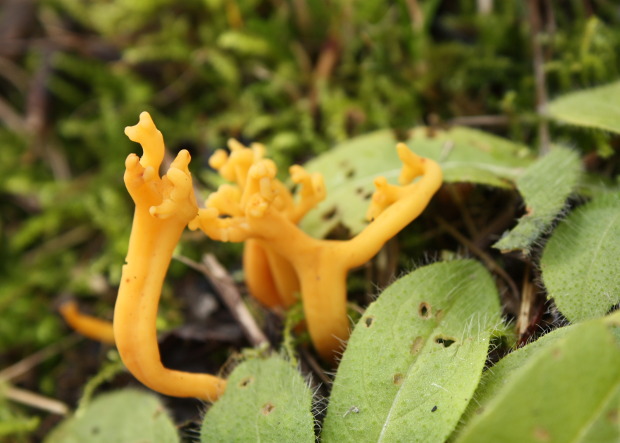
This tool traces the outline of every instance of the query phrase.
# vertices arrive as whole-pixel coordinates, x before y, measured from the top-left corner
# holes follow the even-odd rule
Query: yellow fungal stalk
[[[81,313],[76,302],[71,300],[62,304],[59,309],[62,316],[69,326],[77,332],[86,337],[107,344],[115,344],[112,323],[87,315]]]
[[[367,216],[372,220],[362,232],[349,241],[320,240],[312,238],[299,229],[296,224],[303,214],[325,195],[322,180],[317,176],[311,176],[298,166],[291,167],[292,179],[302,185],[301,200],[297,206],[291,203],[293,197],[275,177],[276,172],[273,163],[262,158],[262,152],[233,145],[229,158],[222,152],[216,152],[213,164],[227,178],[236,181],[238,188],[234,193],[224,187],[207,201],[207,208],[199,211],[198,215],[189,225],[191,229],[199,228],[213,239],[223,241],[247,241],[251,249],[245,251],[252,256],[246,258],[248,279],[255,278],[266,291],[281,295],[275,282],[277,273],[283,273],[288,279],[292,271],[299,282],[306,320],[312,341],[319,354],[327,361],[334,361],[343,343],[349,337],[349,323],[346,311],[346,277],[349,270],[370,260],[388,240],[394,236],[421,213],[442,183],[442,171],[436,162],[416,155],[403,144],[399,144],[396,149],[403,164],[399,186],[389,185],[383,177],[375,180],[376,189]],[[270,256],[279,258],[280,263],[274,266]],[[224,193],[233,199],[227,202]]]
[[[126,134],[131,140],[141,144],[144,152],[142,158],[132,153],[126,160],[125,184],[136,205],[128,252],[114,312],[114,337],[123,362],[136,378],[150,388],[167,395],[182,397],[195,397],[210,401],[216,400],[224,391],[226,383],[223,379],[209,374],[188,373],[165,368],[161,362],[155,325],[159,300],[164,279],[175,247],[187,223],[197,216],[198,210],[193,192],[192,182],[188,167],[190,157],[186,149],[179,152],[166,174],[160,178],[159,169],[164,156],[164,141],[161,133],[155,126],[149,114],[143,111],[137,125],[125,129]]]

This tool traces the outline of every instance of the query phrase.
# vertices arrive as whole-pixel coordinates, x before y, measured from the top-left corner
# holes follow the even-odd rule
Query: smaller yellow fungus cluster
[[[243,260],[246,282],[251,294],[269,308],[289,307],[297,301],[296,295],[300,289],[299,279],[289,260],[282,255],[259,237],[251,238],[244,217],[249,210],[257,218],[266,206],[258,202],[257,197],[269,203],[274,211],[293,224],[297,224],[307,212],[325,197],[325,190],[321,174],[309,174],[301,166],[295,165],[290,168],[292,182],[300,187],[299,196],[293,196],[287,187],[276,178],[277,169],[273,161],[264,158],[265,149],[263,145],[255,144],[248,148],[233,140],[229,140],[230,155],[222,150],[216,151],[210,159],[210,165],[234,185],[221,185],[217,191],[211,194],[205,202],[206,208],[199,211],[199,216],[189,223],[190,230],[200,228],[211,238],[222,241],[245,241]]]
[[[332,363],[349,335],[349,322],[346,311],[346,279],[348,271],[369,261],[382,246],[422,212],[442,183],[442,171],[436,162],[416,155],[401,143],[396,147],[403,166],[398,186],[389,184],[382,176],[375,180],[376,189],[367,213],[369,224],[355,238],[345,241],[315,239],[304,233],[297,225],[306,213],[326,196],[321,174],[310,174],[300,166],[292,166],[289,171],[293,182],[300,189],[295,196],[277,177],[276,164],[265,157],[265,147],[256,143],[248,148],[233,140],[229,142],[229,153],[219,149],[210,159],[210,165],[232,184],[223,184],[205,200],[205,209],[198,209],[188,168],[190,157],[187,151],[180,151],[163,178],[158,171],[164,156],[164,140],[148,113],[142,112],[138,124],[125,130],[130,139],[141,144],[144,152],[141,158],[132,153],[126,160],[125,184],[136,205],[128,252],[115,309],[113,328],[115,341],[124,364],[142,383],[164,394],[183,397],[195,397],[213,401],[225,390],[226,380],[211,375],[180,372],[164,368],[160,359],[155,324],[161,288],[176,245],[185,227],[202,230],[209,237],[218,241],[245,242],[243,262],[247,285],[252,295],[270,308],[287,308],[296,301],[296,293],[301,295],[307,325],[314,347],[324,360]],[[87,336],[96,337],[94,330],[103,331],[101,325],[78,313],[75,306],[68,305],[63,312],[68,323]]]
[[[385,243],[421,213],[442,183],[441,169],[436,162],[417,156],[401,143],[396,147],[403,166],[400,178],[401,186],[389,185],[382,176],[375,180],[376,189],[367,216],[372,221],[353,239],[346,241],[323,240],[310,237],[296,225],[305,213],[324,197],[325,191],[320,176],[308,174],[301,166],[293,166],[290,171],[293,181],[301,185],[300,197],[298,205],[287,189],[276,177],[276,168],[272,161],[263,158],[263,147],[257,146],[248,148],[232,143],[230,156],[222,151],[216,152],[211,163],[226,179],[236,182],[236,186],[224,185],[206,201],[206,206],[189,225],[190,229],[200,229],[211,238],[220,241],[246,241],[245,269],[250,289],[255,296],[271,306],[277,303],[287,307],[291,291],[299,287],[309,332],[314,346],[323,359],[333,362],[349,334],[349,323],[346,311],[346,277],[349,270],[370,260]]]

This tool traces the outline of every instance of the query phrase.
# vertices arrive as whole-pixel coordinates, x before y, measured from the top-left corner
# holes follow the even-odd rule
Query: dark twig
[[[449,126],[507,126],[510,122],[510,118],[505,115],[480,115],[476,116],[467,116],[457,117],[452,119],[447,122]]]
[[[477,247],[483,249],[498,240],[498,234],[503,232],[514,224],[515,217],[516,199],[511,197],[505,207],[496,217],[489,221],[479,230],[477,236],[472,240]]]
[[[0,57],[14,58],[19,55],[20,50],[9,42],[26,36],[36,18],[36,2],[32,0],[9,0],[4,3],[0,2],[2,6],[2,12],[0,20]]]
[[[7,367],[0,371],[0,382],[9,381],[15,379],[28,372],[36,366],[66,349],[72,346],[82,338],[77,335],[72,335],[52,344]]]
[[[470,240],[453,227],[441,217],[437,217],[436,219],[441,228],[442,228],[484,262],[491,272],[495,273],[504,280],[517,300],[519,299],[519,291],[515,283],[508,273],[504,269],[499,266],[491,256],[481,249],[477,247],[475,243]]]
[[[548,99],[547,94],[544,67],[544,60],[542,46],[540,39],[540,34],[542,26],[539,7],[539,0],[528,0],[528,9],[530,26],[531,42],[533,57],[534,73],[536,89],[536,98],[537,112],[542,118],[539,124],[540,153],[544,154],[548,152],[550,148],[550,140],[548,123],[546,119],[546,111]]]
[[[478,236],[478,231],[476,227],[476,224],[473,219],[467,206],[464,202],[461,194],[457,188],[457,185],[453,184],[448,184],[446,188],[452,199],[459,211],[463,222],[468,232],[470,237],[475,238]]]
[[[303,362],[307,364],[311,371],[327,386],[331,385],[332,381],[322,368],[314,356],[304,347],[300,347],[299,350],[300,356]]]

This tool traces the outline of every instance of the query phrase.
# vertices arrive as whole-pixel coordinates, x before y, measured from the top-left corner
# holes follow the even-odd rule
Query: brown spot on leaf
[[[356,173],[355,168],[351,166],[349,162],[345,160],[344,160],[339,163],[339,167],[343,170],[346,178],[350,179],[354,177]]]
[[[321,215],[321,217],[323,220],[324,221],[328,221],[332,219],[336,216],[337,212],[337,208],[336,207],[332,207]]]
[[[545,442],[547,442],[551,440],[551,436],[549,432],[545,429],[541,427],[536,427],[533,431],[533,436],[536,441]]]
[[[369,328],[373,325],[374,321],[374,317],[373,316],[369,316],[364,319],[364,323],[367,328]]]
[[[420,352],[424,344],[424,338],[420,336],[417,336],[413,341],[410,350],[411,354],[414,355]]]
[[[431,305],[425,302],[421,302],[419,306],[418,311],[419,316],[424,319],[429,319],[432,313],[432,309]]]
[[[239,382],[239,387],[244,388],[251,384],[254,380],[254,378],[253,376],[249,376],[247,377],[246,377]]]
[[[274,404],[267,402],[261,409],[261,413],[266,416],[267,415],[268,415],[275,409],[275,405],[272,405]]]
[[[393,383],[396,385],[401,385],[404,380],[404,375],[400,373],[396,373],[393,377]]]
[[[442,336],[439,336],[435,337],[435,343],[440,344],[446,348],[450,347],[450,346],[456,342],[456,339],[452,337]]]

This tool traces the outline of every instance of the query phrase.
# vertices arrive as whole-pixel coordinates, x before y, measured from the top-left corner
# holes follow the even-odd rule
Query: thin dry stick
[[[436,220],[440,226],[444,229],[453,237],[468,248],[471,252],[482,260],[490,270],[503,279],[509,287],[515,298],[519,299],[519,292],[517,286],[504,269],[499,266],[491,256],[476,246],[475,243],[470,240],[453,227],[441,217],[437,217]]]
[[[519,315],[517,321],[517,329],[520,339],[526,333],[530,325],[531,311],[532,305],[534,301],[534,286],[530,280],[530,264],[527,262],[523,278],[523,283],[521,303],[519,311]]]
[[[462,197],[457,191],[455,184],[450,183],[446,187],[453,201],[456,205],[461,215],[462,219],[469,234],[471,238],[476,238],[478,234],[478,229],[477,231],[476,225],[463,201]]]
[[[408,9],[413,31],[417,32],[422,30],[424,25],[424,15],[419,3],[417,0],[406,0],[406,4]]]
[[[3,394],[10,400],[58,415],[66,415],[69,411],[69,407],[64,403],[57,400],[34,393],[33,392],[13,387],[8,387],[3,390]]]
[[[72,346],[82,338],[77,335],[72,335],[34,353],[14,364],[0,371],[0,381],[9,381],[18,377],[26,373],[36,366],[55,355]]]
[[[478,12],[481,15],[489,15],[493,10],[493,0],[477,0],[477,4]]]
[[[505,115],[479,115],[475,116],[468,116],[456,117],[448,121],[447,123],[452,126],[452,125],[456,126],[460,125],[469,126],[507,126],[510,122],[510,118]]]
[[[545,117],[548,99],[547,94],[544,67],[544,60],[542,47],[539,35],[542,27],[539,6],[539,0],[528,0],[528,7],[530,27],[531,41],[533,56],[534,73],[536,89],[537,113],[543,117],[539,125],[540,153],[544,154],[548,152],[550,148],[550,140],[548,123]]]
[[[478,232],[478,236],[473,239],[474,242],[477,247],[482,249],[486,247],[490,244],[496,241],[493,238],[492,234],[506,230],[510,226],[514,224],[515,210],[514,198],[511,198],[503,211],[498,216],[486,223],[486,225]]]
[[[203,263],[198,263],[184,256],[175,256],[174,258],[179,261],[202,273],[211,282],[218,292],[229,310],[233,316],[241,326],[247,338],[253,346],[258,346],[269,341],[261,330],[243,302],[242,298],[232,278],[225,269],[212,254],[208,254],[203,257]]]

